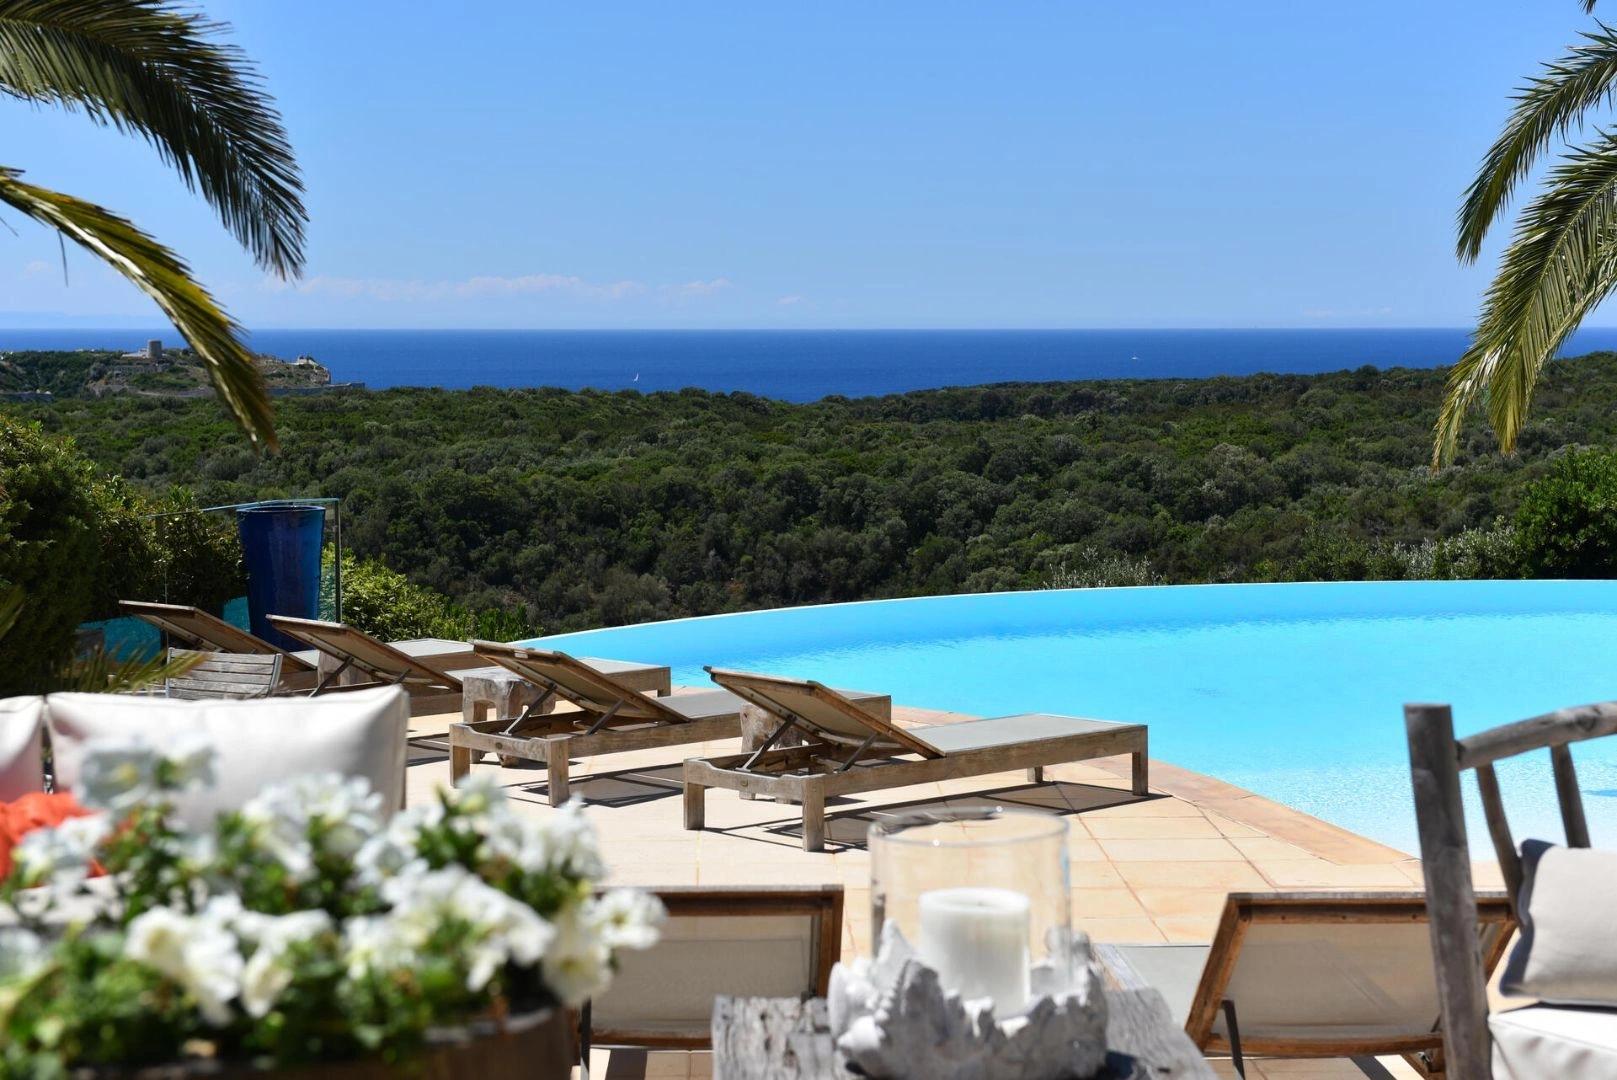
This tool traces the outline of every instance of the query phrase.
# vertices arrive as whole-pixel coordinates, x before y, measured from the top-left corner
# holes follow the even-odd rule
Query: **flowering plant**
[[[202,742],[151,743],[95,743],[87,750],[76,795],[100,813],[29,833],[13,849],[13,867],[0,892],[16,916],[0,932],[0,1075],[58,1075],[69,1066],[173,1061],[193,1056],[264,1060],[277,1064],[365,1057],[402,1062],[419,1049],[429,1030],[557,1004],[575,1006],[607,987],[617,949],[650,947],[664,912],[654,897],[629,890],[596,893],[604,869],[591,826],[574,806],[540,819],[516,814],[499,787],[476,779],[384,821],[380,796],[359,779],[310,774],[264,790],[239,810],[220,814],[210,832],[188,832],[174,818],[173,795],[212,782],[213,751]],[[92,860],[107,870],[106,878],[86,882]]]

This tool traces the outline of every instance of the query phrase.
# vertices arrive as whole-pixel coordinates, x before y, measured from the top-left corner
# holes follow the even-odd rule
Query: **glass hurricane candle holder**
[[[871,826],[869,837],[873,909],[871,953],[878,951],[885,923],[893,921],[926,964],[936,970],[943,986],[968,1000],[992,998],[996,1015],[1003,1018],[1023,1011],[1034,997],[1067,988],[1071,981],[1071,924],[1066,820],[1048,814],[999,808],[974,808],[898,815]]]

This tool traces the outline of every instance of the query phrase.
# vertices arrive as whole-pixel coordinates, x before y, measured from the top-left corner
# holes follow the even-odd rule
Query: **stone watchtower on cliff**
[[[146,359],[152,362],[160,362],[163,357],[163,349],[161,339],[150,339],[147,344],[146,349]]]

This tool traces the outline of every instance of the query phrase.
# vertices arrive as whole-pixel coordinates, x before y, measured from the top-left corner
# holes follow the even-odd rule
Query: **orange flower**
[[[87,816],[94,812],[79,805],[70,793],[31,792],[9,803],[0,803],[0,880],[9,875],[12,867],[11,849],[22,837],[38,829],[54,827],[71,818]],[[104,872],[99,866],[92,864],[91,876],[97,876]]]

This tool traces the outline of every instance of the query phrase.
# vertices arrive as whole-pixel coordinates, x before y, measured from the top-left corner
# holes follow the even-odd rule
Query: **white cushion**
[[[1617,1005],[1617,852],[1558,846],[1530,839],[1522,844],[1523,883],[1518,903],[1522,931],[1501,978],[1500,990],[1505,995],[1526,996],[1565,1005]]]
[[[192,827],[208,827],[218,812],[240,807],[268,784],[302,774],[327,772],[366,777],[383,798],[383,812],[390,815],[403,801],[409,709],[406,693],[395,686],[305,698],[275,698],[240,701],[183,701],[150,697],[80,693],[50,695],[47,705],[47,720],[52,740],[57,788],[67,791],[75,787],[86,743],[101,736],[127,738],[138,734],[157,742],[180,732],[201,731],[210,736],[218,752],[215,790],[189,793],[179,800],[178,813]]]
[[[32,696],[0,700],[0,802],[11,801],[29,793],[43,790],[42,721],[43,698]]]
[[[1489,1025],[1493,1038],[1493,1080],[1548,1080],[1552,1078],[1587,1080],[1617,1076],[1617,1010],[1537,1005],[1489,1015]]]

